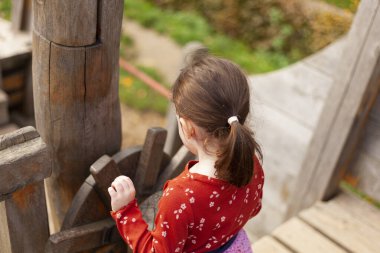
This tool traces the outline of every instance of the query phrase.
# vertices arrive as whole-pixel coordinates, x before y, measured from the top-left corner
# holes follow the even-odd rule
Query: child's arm
[[[187,225],[191,222],[192,216],[190,212],[189,204],[180,192],[171,191],[170,197],[162,197],[158,205],[158,212],[155,221],[155,229],[149,232],[147,223],[143,220],[141,212],[137,205],[136,199],[134,199],[135,191],[132,181],[123,176],[116,179],[109,190],[111,198],[111,204],[113,211],[111,214],[115,221],[119,231],[122,237],[135,252],[143,253],[144,252],[182,252],[187,236]],[[181,213],[179,216],[174,214],[179,208]]]

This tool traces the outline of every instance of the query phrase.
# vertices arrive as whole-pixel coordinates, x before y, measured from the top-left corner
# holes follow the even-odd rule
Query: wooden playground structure
[[[174,123],[173,129],[151,128],[142,146],[120,150],[121,128],[118,89],[119,45],[123,6],[123,0],[50,1],[42,0],[14,0],[12,25],[1,26],[11,34],[11,45],[3,49],[0,41],[0,117],[0,135],[0,153],[0,252],[125,252],[128,248],[122,241],[108,211],[110,210],[107,188],[115,177],[122,174],[131,177],[135,184],[145,219],[153,224],[156,204],[165,181],[178,175],[192,155],[183,147],[179,147]],[[343,53],[334,59],[328,54],[318,57],[313,56],[305,60],[309,65],[317,65],[331,82],[320,113],[316,115],[310,141],[307,145],[305,154],[300,157],[302,165],[289,200],[286,216],[289,220],[253,244],[254,252],[361,252],[377,252],[380,248],[380,211],[362,200],[340,190],[339,183],[343,177],[354,180],[360,190],[380,201],[380,39],[380,2],[376,0],[362,0],[349,34],[337,44]],[[32,29],[33,58],[28,50],[28,35],[19,31]],[[9,120],[27,126],[34,114],[36,128],[29,126],[20,129]],[[264,76],[260,82],[269,83],[271,76]],[[268,172],[266,184],[270,184],[272,179]],[[8,107],[17,109],[9,116]],[[285,70],[287,76],[296,74]]]

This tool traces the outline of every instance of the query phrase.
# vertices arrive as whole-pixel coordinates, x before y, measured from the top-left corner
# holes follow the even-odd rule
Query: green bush
[[[262,49],[256,50],[252,50],[249,46],[242,42],[231,37],[216,31],[212,28],[207,20],[200,15],[194,12],[175,11],[170,9],[160,9],[145,0],[125,0],[125,15],[128,17],[137,21],[146,27],[154,29],[161,33],[168,35],[181,45],[185,44],[192,41],[198,41],[204,44],[213,54],[230,59],[238,64],[249,73],[259,73],[271,71],[285,66],[291,63],[289,58],[276,52],[265,51]]]
[[[166,10],[184,10],[200,13],[217,32],[224,34],[241,41],[252,49],[268,51],[277,55],[284,55],[289,62],[294,62],[320,49],[335,40],[349,30],[352,15],[336,15],[336,9],[332,8],[328,11],[316,9],[311,11],[307,7],[307,1],[284,0],[262,0],[258,1],[246,0],[196,0],[192,1],[172,0],[147,0]],[[352,6],[352,11],[357,5],[359,0],[346,0],[342,1],[334,0],[327,0],[325,1],[347,3],[341,6]],[[332,22],[324,22],[329,18]],[[317,24],[322,20],[322,25]]]

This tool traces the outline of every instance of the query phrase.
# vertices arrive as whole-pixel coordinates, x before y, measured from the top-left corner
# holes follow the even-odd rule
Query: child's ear
[[[195,131],[194,127],[194,123],[190,120],[184,118],[180,118],[180,123],[182,127],[183,132],[186,138],[189,139],[193,137],[194,137]]]

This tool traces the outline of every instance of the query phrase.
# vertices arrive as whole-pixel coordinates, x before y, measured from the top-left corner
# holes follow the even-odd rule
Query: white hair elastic
[[[230,116],[232,117],[228,118],[228,124],[230,125],[234,122],[236,121],[239,122],[239,120],[237,116]]]

